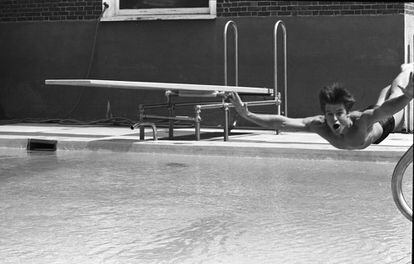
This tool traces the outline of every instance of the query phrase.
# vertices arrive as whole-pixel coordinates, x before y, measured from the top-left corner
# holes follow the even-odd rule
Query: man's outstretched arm
[[[237,93],[232,93],[230,99],[239,115],[248,120],[260,126],[265,128],[278,129],[282,129],[286,128],[302,130],[309,131],[309,126],[312,121],[316,117],[302,118],[291,118],[280,115],[272,114],[259,114],[253,113],[249,111],[246,104],[244,104]]]

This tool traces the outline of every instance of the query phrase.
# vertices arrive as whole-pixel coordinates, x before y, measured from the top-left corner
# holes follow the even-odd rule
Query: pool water
[[[376,263],[411,263],[412,225],[397,209],[392,198],[390,180],[395,163],[299,159],[173,155],[80,151],[59,151],[55,153],[30,153],[16,149],[0,149],[0,263],[250,263]],[[404,190],[408,200],[412,201],[412,164],[404,177]]]

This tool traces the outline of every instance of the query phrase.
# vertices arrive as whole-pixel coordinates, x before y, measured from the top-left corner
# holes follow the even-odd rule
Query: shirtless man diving
[[[375,105],[371,106],[364,110],[358,111],[350,111],[355,101],[352,94],[340,85],[335,83],[325,87],[321,90],[319,95],[320,105],[323,115],[314,116],[303,118],[291,118],[279,115],[267,114],[258,114],[250,112],[237,93],[232,93],[230,99],[239,115],[252,122],[266,128],[277,129],[292,129],[317,133],[335,147],[341,149],[363,149],[372,144],[377,144],[387,137],[389,133],[401,127],[403,121],[404,107],[413,99],[413,78],[414,64],[402,64],[401,71],[391,84],[382,90]]]

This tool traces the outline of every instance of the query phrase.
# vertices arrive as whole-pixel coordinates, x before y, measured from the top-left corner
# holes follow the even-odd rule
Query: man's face
[[[342,133],[345,128],[350,126],[351,122],[350,120],[347,112],[344,105],[341,103],[339,104],[326,104],[325,107],[325,115],[326,121],[329,127],[334,134],[338,135]]]

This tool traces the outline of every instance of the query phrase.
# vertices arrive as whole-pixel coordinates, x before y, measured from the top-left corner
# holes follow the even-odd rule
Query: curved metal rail
[[[235,57],[234,55],[235,63],[235,86],[238,86],[238,32],[236,24],[234,21],[230,20],[225,25],[223,34],[224,42],[224,83],[227,87],[228,83],[228,65],[227,60],[228,60],[227,56],[228,45],[227,47],[228,29],[230,26],[233,28],[234,34],[234,41]],[[225,116],[224,125],[224,141],[228,141],[229,131],[229,108],[226,106],[224,98],[222,98],[222,103],[224,107],[224,118]]]
[[[408,220],[412,221],[412,208],[410,208],[405,199],[402,190],[402,180],[405,172],[409,164],[413,162],[413,146],[411,146],[398,162],[395,168],[392,176],[391,185],[392,193],[394,201],[397,207],[400,211]]]
[[[224,42],[224,85],[227,86],[228,84],[228,63],[227,52],[228,48],[227,44],[228,28],[231,26],[233,28],[234,34],[234,38],[235,58],[234,56],[235,62],[235,86],[238,86],[238,32],[237,27],[234,21],[230,20],[225,25],[223,34]]]
[[[144,140],[145,138],[145,132],[144,127],[147,126],[151,127],[153,132],[153,140],[156,141],[158,140],[157,133],[157,129],[155,124],[150,122],[139,122],[135,124],[130,126],[130,127],[133,131],[136,128],[140,128],[140,140]]]
[[[286,27],[283,21],[281,20],[280,20],[275,23],[274,28],[274,78],[274,82],[275,96],[281,97],[280,96],[278,90],[278,68],[277,64],[278,60],[278,56],[277,46],[278,48],[277,40],[277,36],[279,25],[282,29],[283,33],[283,37],[284,67],[284,115],[287,116],[287,36]],[[281,113],[280,108],[280,104],[278,107],[278,114],[280,115]]]

